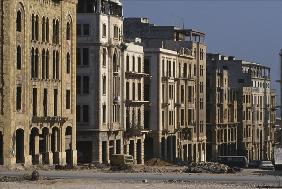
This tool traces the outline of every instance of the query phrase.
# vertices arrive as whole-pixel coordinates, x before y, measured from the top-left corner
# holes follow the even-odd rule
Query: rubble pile
[[[159,158],[153,158],[145,162],[145,165],[150,166],[167,166],[171,165],[171,164]]]
[[[187,173],[236,173],[234,172],[240,171],[240,169],[234,168],[232,168],[226,165],[218,163],[212,162],[191,162],[187,167],[185,171]]]

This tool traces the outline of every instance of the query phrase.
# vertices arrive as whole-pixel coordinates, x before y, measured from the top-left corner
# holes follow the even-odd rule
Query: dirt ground
[[[107,182],[107,183],[100,181],[90,180],[86,180],[49,180],[34,182],[18,182],[4,183],[0,183],[0,188],[3,189],[50,189],[48,188],[57,189],[66,189],[64,188],[73,189],[249,189],[254,188],[251,186],[247,186],[229,185],[223,184],[191,183],[169,183],[159,182],[145,183],[139,182],[135,183],[121,182]]]

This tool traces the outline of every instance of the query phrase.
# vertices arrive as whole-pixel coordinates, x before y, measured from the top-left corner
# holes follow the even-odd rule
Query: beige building
[[[152,77],[151,81],[144,85],[145,98],[148,95],[150,99],[150,106],[148,110],[145,110],[145,123],[150,132],[146,137],[145,142],[145,160],[154,157],[160,157],[172,161],[180,160],[199,161],[206,161],[206,99],[205,101],[206,89],[205,85],[206,77],[206,60],[205,56],[206,50],[206,46],[204,42],[205,34],[198,31],[182,29],[172,26],[156,26],[152,24],[145,18],[126,18],[124,24],[125,37],[131,39],[138,37],[142,39],[142,43],[144,47],[145,59],[144,63],[145,69]]]
[[[123,144],[124,116],[124,105],[122,99],[123,95],[122,80],[122,49],[125,47],[122,45],[123,37],[123,28],[122,5],[119,0],[96,0],[92,1],[84,0],[78,0],[77,33],[78,37],[77,52],[77,112],[78,138],[79,161],[84,162],[90,162],[109,163],[111,154],[118,154],[123,152],[124,145]]]
[[[211,159],[215,159],[219,155],[244,155],[250,160],[271,160],[273,156],[274,132],[276,113],[275,91],[271,89],[271,85],[270,68],[256,63],[241,60],[237,60],[233,57],[216,54],[208,54],[208,68],[209,76],[207,82],[211,86],[207,89],[212,92],[207,97],[210,102],[216,102],[210,98],[216,99],[217,105],[217,109],[209,110],[210,115],[207,115],[211,129],[214,128],[213,132],[216,132],[218,127],[216,123],[223,126],[227,129],[231,126],[231,130],[224,133],[219,138],[214,135],[208,138],[209,145],[212,146],[212,155]],[[231,116],[228,122],[225,121],[225,115],[222,116],[222,111],[218,111],[219,107],[227,108],[226,115],[227,117]],[[227,146],[223,153],[220,149],[220,144],[227,144]],[[224,91],[228,91],[228,84],[233,92],[229,94]],[[210,108],[215,108],[216,104],[212,103],[211,104]],[[237,148],[231,147],[233,145],[237,144]],[[218,122],[218,119],[222,119],[222,122]],[[218,102],[218,98],[223,99]],[[223,114],[226,112],[223,108]],[[232,145],[228,148],[228,144]],[[232,101],[229,103],[228,99]],[[237,102],[237,109],[236,106],[236,100]],[[232,127],[234,130],[232,133]],[[225,99],[226,95],[227,102]]]
[[[76,67],[74,63],[76,51],[76,0],[64,0],[60,1],[50,0],[4,0],[0,2],[1,24],[1,41],[0,46],[1,50],[0,71],[1,78],[0,83],[0,159],[1,164],[9,166],[19,163],[26,165],[37,164],[76,164],[76,115],[75,117],[76,95],[75,91],[76,85]]]
[[[135,42],[125,43],[126,48],[123,52],[123,63],[122,70],[123,76],[122,78],[124,95],[123,97],[124,107],[125,105],[123,114],[125,119],[124,120],[124,154],[128,154],[133,156],[136,163],[139,164],[144,164],[144,141],[146,132],[144,128],[144,111],[147,106],[149,102],[144,99],[144,81],[150,79],[150,76],[144,72],[144,53],[143,48],[137,40]]]

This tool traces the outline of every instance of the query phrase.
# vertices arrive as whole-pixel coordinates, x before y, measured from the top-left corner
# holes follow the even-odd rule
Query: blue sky
[[[239,59],[243,59],[263,64],[271,67],[273,84],[273,88],[279,91],[278,85],[275,81],[279,79],[280,71],[279,56],[279,52],[282,47],[282,0],[123,0],[125,17],[146,17],[150,19],[152,23],[160,25],[171,25],[182,26],[184,22],[185,28],[193,28],[205,32],[207,36],[206,41],[208,48],[208,52],[219,53],[236,56]]]

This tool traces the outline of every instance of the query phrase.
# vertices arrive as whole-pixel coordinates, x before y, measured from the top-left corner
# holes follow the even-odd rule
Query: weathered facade
[[[0,158],[2,164],[9,166],[19,163],[27,165],[43,163],[44,164],[76,164],[76,117],[75,113],[76,99],[76,65],[72,63],[75,62],[76,42],[76,0],[30,0],[26,1],[20,0],[3,0],[1,3],[1,32],[0,85]]]
[[[144,120],[144,110],[148,105],[149,101],[144,99],[144,82],[150,78],[149,74],[144,73],[144,54],[143,47],[139,43],[135,42],[125,43],[126,48],[123,52],[122,80],[122,84],[124,93],[123,99],[124,105],[124,110],[123,114],[125,119],[124,120],[124,154],[132,155],[134,159],[137,164],[144,164],[144,141],[145,137]]]
[[[145,140],[145,158],[148,159],[152,157],[160,157],[172,161],[182,160],[197,161],[206,161],[206,89],[205,85],[206,77],[206,59],[205,55],[206,51],[206,46],[204,42],[205,34],[194,30],[182,29],[172,26],[156,26],[152,24],[145,18],[126,18],[124,24],[125,37],[131,39],[138,37],[142,39],[142,43],[144,47],[145,59],[144,64],[145,68],[152,77],[149,83],[145,83],[145,96],[149,96],[150,100],[150,108],[144,113],[147,115],[145,123],[150,131]]]
[[[230,108],[227,112],[227,117],[231,116],[227,124],[226,129],[228,125],[233,126],[234,130],[227,131],[223,136],[216,139],[215,141],[215,135],[211,135],[208,142],[212,147],[212,152],[221,142],[230,144],[232,146],[224,148],[223,154],[220,151],[213,153],[211,159],[215,159],[217,155],[243,155],[247,157],[250,160],[271,160],[273,156],[274,130],[276,115],[275,91],[271,89],[270,68],[256,63],[241,60],[237,60],[233,57],[216,54],[208,54],[208,70],[210,78],[214,77],[214,82],[211,83],[211,78],[206,81],[211,84],[213,84],[210,88],[211,92],[206,98],[210,99],[212,95],[213,99],[222,98],[224,99],[217,104],[217,108],[223,106]],[[207,116],[209,120],[214,120],[220,119],[224,122],[225,116],[223,115],[225,112],[215,110]],[[226,77],[226,82],[235,93],[231,94],[225,93],[228,88],[225,87],[225,79]],[[213,122],[208,124],[213,128]],[[225,104],[225,95],[228,101]],[[223,80],[219,79],[222,74]],[[237,102],[237,108],[235,108],[236,100]],[[228,99],[233,100],[229,103]],[[235,143],[238,146],[235,148]]]
[[[123,95],[122,80],[122,52],[123,28],[122,5],[118,0],[95,0],[91,1],[85,0],[78,0],[78,6],[77,33],[78,37],[77,50],[77,114],[79,161],[84,162],[88,162],[109,163],[111,154],[119,154],[123,152],[124,148],[123,142],[124,120],[124,105],[122,99]]]
[[[237,104],[237,100],[238,86],[237,81],[234,77],[231,72],[236,72],[241,73],[241,68],[239,64],[237,66],[225,60],[229,58],[218,54],[208,54],[207,57],[207,125],[207,157],[209,161],[215,161],[218,156],[224,156],[229,155],[233,156],[237,155],[237,129],[239,124],[237,115],[238,109]]]

